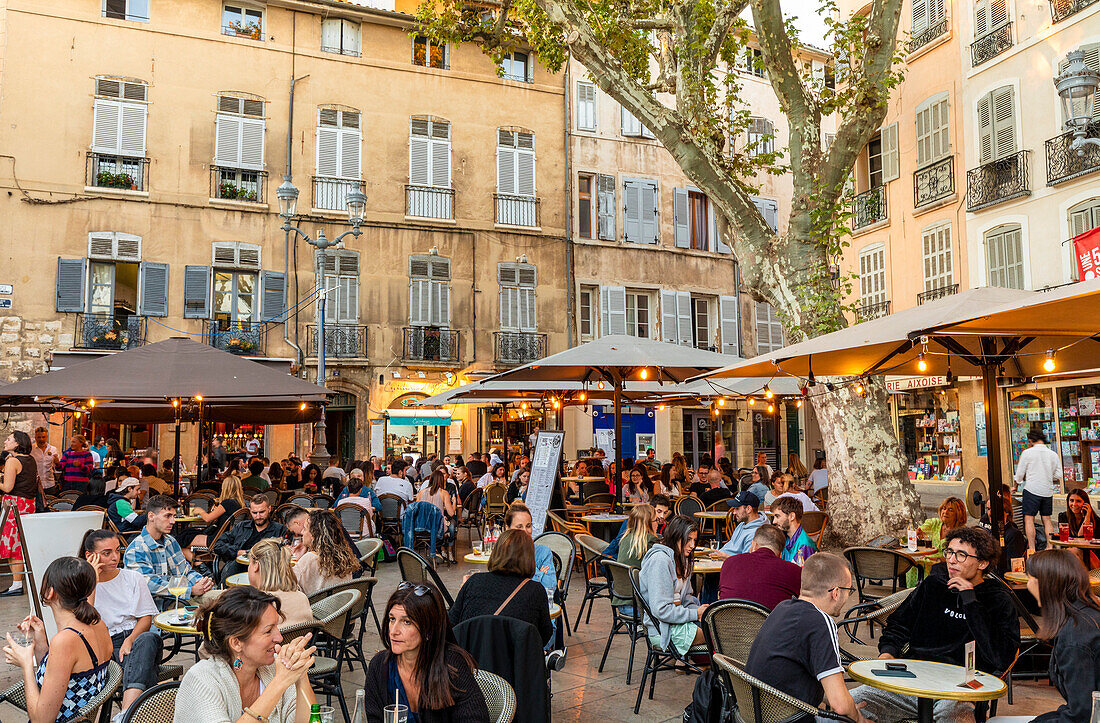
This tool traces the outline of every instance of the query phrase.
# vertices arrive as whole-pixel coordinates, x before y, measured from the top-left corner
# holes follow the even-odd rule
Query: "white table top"
[[[226,587],[244,586],[249,584],[247,571],[229,576],[226,580]]]
[[[916,674],[916,678],[884,677],[876,676],[871,670],[884,670],[887,660],[858,660],[847,667],[853,679],[880,689],[932,699],[977,701],[995,699],[1005,694],[1007,689],[1004,681],[977,670],[975,680],[982,685],[977,688],[959,687],[965,676],[965,669],[961,666],[911,659],[899,659],[895,662],[905,663],[909,671]]]
[[[551,603],[549,612],[551,619],[557,619],[561,614],[561,607],[556,603]]]
[[[710,559],[696,559],[693,570],[694,573],[716,573],[721,571],[724,560]]]
[[[464,556],[464,561],[476,564],[487,564],[490,558],[490,554],[483,553],[479,554],[472,552]]]
[[[162,612],[155,616],[153,621],[155,626],[160,629],[170,632],[197,635],[198,631],[190,624],[184,624],[176,622],[178,616],[185,614],[182,608],[178,608]]]
[[[725,520],[729,512],[715,511],[702,511],[694,513],[695,517],[703,519],[716,520]]]
[[[628,515],[614,514],[604,514],[587,515],[580,517],[580,520],[586,522],[599,522],[608,523],[621,522],[628,519]]]

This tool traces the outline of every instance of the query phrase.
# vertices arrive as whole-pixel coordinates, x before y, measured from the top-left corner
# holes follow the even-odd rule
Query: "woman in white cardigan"
[[[307,647],[309,636],[299,637],[283,647],[279,629],[282,619],[279,599],[248,585],[233,588],[200,608],[196,624],[204,637],[204,648],[210,657],[197,663],[184,676],[176,698],[174,723],[307,723],[315,699],[306,674],[313,663],[315,647]]]

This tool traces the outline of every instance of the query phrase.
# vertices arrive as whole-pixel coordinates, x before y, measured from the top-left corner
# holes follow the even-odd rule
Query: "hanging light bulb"
[[[179,399],[172,399],[172,404],[174,408],[178,408],[180,404],[180,403]]]
[[[773,404],[769,404],[767,410],[769,414],[773,413],[774,411],[774,406]]]
[[[717,401],[718,406],[723,407],[721,406],[725,406],[726,402],[726,400],[724,397],[720,397]]]
[[[640,372],[639,376],[641,380],[645,380],[647,379],[649,374],[648,369],[643,367]]]
[[[202,395],[196,395],[194,400],[201,404],[203,401],[203,399]]]
[[[560,408],[560,402],[555,398],[552,403],[554,409],[556,410]]]
[[[525,410],[529,407],[528,406],[527,402],[522,402],[521,405],[521,410]]]
[[[715,416],[715,418],[718,414],[718,410],[716,407],[712,407],[712,416]]]
[[[600,380],[597,385],[598,390],[603,390],[605,385],[604,386],[604,381]]]
[[[768,384],[765,384],[764,388],[764,392],[765,396],[769,400],[773,398],[774,395]]]
[[[300,409],[301,411],[305,411],[307,407],[307,404],[304,402],[300,404]]]
[[[664,411],[667,405],[661,404],[657,406],[659,411]]]
[[[925,353],[921,352],[918,358],[917,367],[918,371],[922,373],[926,372],[928,368],[927,362],[925,358]]]
[[[587,397],[587,396],[586,392],[582,391],[581,391],[579,395],[579,399],[582,403],[586,401]]]
[[[856,384],[855,390],[858,395],[862,397],[865,396],[866,391],[864,386],[861,381]]]
[[[756,402],[755,398],[749,396],[748,401],[749,406],[754,406]]]
[[[1043,364],[1043,369],[1048,372],[1052,372],[1055,370],[1056,366],[1054,359],[1054,350],[1050,348],[1047,352],[1046,358]]]
[[[803,401],[804,400],[800,399],[796,401],[796,406],[797,408],[801,408],[803,405]]]
[[[88,406],[94,408],[96,401],[94,398],[92,398],[88,400]]]

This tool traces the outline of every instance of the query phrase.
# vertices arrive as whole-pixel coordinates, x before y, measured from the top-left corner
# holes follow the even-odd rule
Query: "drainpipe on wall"
[[[567,54],[565,66],[565,89],[564,108],[565,182],[566,205],[565,242],[565,255],[567,319],[567,343],[570,348],[574,346],[574,327],[575,323],[574,298],[574,251],[572,235],[572,227],[571,184],[572,178],[570,156],[571,133],[570,129],[571,111],[570,105],[571,93],[570,66],[571,50]]]

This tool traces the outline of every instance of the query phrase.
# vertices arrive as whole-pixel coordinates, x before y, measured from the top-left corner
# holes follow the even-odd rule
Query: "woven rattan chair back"
[[[475,676],[484,698],[489,712],[490,723],[510,723],[513,719],[516,709],[516,699],[515,692],[506,680],[495,674],[480,669],[475,671]]]
[[[156,685],[143,691],[124,713],[121,720],[122,723],[164,723],[173,719],[177,691],[180,685],[180,681],[172,681]]]
[[[752,645],[769,612],[767,608],[757,603],[745,600],[727,599],[713,604],[707,608],[702,619],[702,624],[711,652],[725,655],[742,664],[746,662]]]

